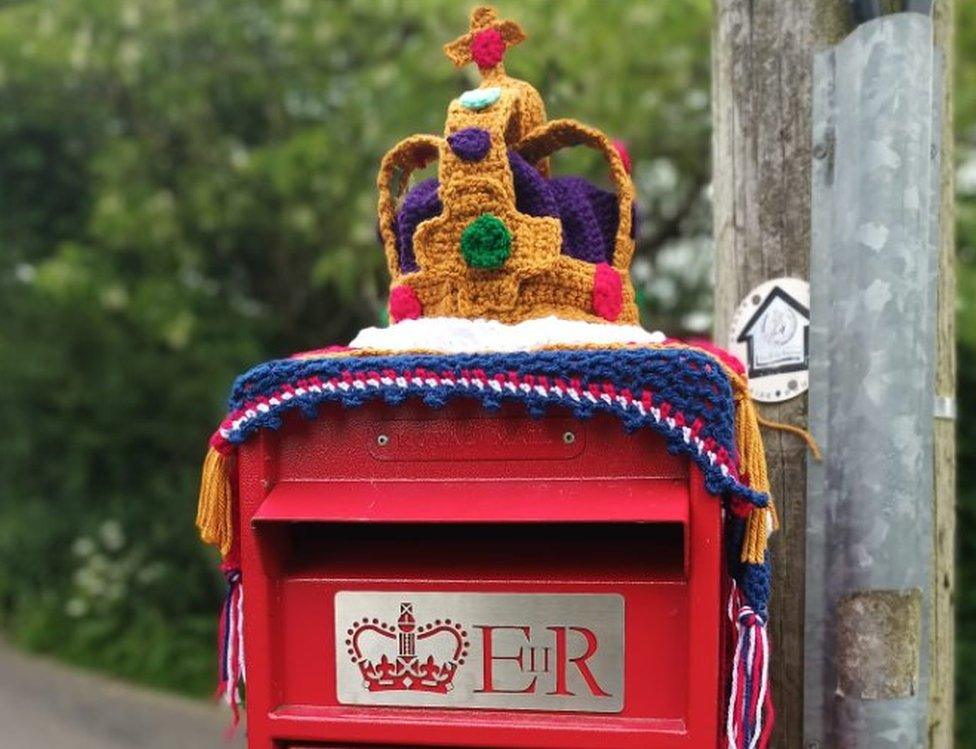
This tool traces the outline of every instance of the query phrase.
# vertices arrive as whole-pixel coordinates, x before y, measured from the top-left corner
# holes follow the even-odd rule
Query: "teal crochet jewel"
[[[500,98],[501,94],[501,87],[488,87],[469,90],[462,93],[459,99],[461,105],[470,110],[478,111],[486,108],[497,102]]]

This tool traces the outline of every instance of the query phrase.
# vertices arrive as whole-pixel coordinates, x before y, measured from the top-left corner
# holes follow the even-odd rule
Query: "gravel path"
[[[0,640],[0,749],[239,749],[245,746],[242,730],[233,742],[223,739],[229,713],[217,706],[158,693],[73,669],[51,661],[22,654]]]

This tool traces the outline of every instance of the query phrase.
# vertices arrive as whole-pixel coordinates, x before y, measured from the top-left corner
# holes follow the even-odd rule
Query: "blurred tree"
[[[958,163],[957,179],[958,305],[957,325],[959,382],[958,387],[959,491],[957,603],[957,746],[976,746],[976,3],[957,1],[956,110],[956,128]]]
[[[475,81],[471,72],[454,70],[440,48],[466,27],[467,4],[443,0],[318,2],[311,0],[26,0],[0,7],[0,306],[0,622],[28,645],[165,686],[203,691],[211,676],[210,646],[219,582],[192,529],[199,460],[233,375],[255,361],[346,339],[359,327],[375,322],[383,306],[386,283],[375,231],[375,175],[382,152],[409,132],[440,132],[448,100]],[[519,18],[533,38],[511,54],[509,71],[539,85],[553,115],[577,116],[630,143],[644,221],[635,270],[649,303],[647,320],[674,330],[707,330],[708,284],[708,0],[673,3],[513,2],[499,2],[501,12]],[[556,169],[601,178],[599,159],[585,154],[557,158]]]

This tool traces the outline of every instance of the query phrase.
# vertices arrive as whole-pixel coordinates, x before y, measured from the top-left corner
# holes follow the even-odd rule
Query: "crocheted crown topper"
[[[568,319],[634,324],[638,316],[628,271],[634,250],[635,216],[628,156],[600,131],[566,118],[547,122],[543,101],[532,85],[507,75],[502,62],[506,51],[526,37],[516,22],[498,19],[492,7],[474,9],[469,32],[445,46],[446,55],[458,66],[476,62],[482,77],[481,85],[450,102],[444,137],[417,134],[402,141],[385,155],[378,178],[380,231],[391,275],[390,314],[392,322],[424,316],[491,318],[510,323],[551,315]],[[607,192],[576,176],[550,178],[548,157],[561,148],[578,145],[592,147],[604,156],[615,192]],[[437,158],[439,176],[405,191],[411,173]]]

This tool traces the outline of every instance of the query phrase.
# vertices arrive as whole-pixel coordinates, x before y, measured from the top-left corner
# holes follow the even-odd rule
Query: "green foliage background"
[[[439,48],[466,27],[467,3],[427,0],[21,0],[0,7],[0,529],[0,627],[26,647],[163,687],[202,694],[212,688],[214,619],[221,589],[212,554],[197,543],[192,526],[199,461],[233,375],[259,360],[346,339],[381,316],[387,283],[375,234],[375,174],[382,152],[408,133],[441,131],[447,102],[474,82],[471,71],[455,71]],[[709,326],[709,0],[673,2],[508,2],[497,4],[529,30],[530,40],[509,55],[509,70],[539,86],[553,116],[572,116],[600,127],[630,144],[643,217],[635,274],[645,302],[645,323],[677,333],[702,332]],[[976,7],[960,3],[958,78],[961,411],[960,731],[976,740],[976,559],[976,367]],[[559,159],[556,170],[602,174],[596,158],[576,155]]]

